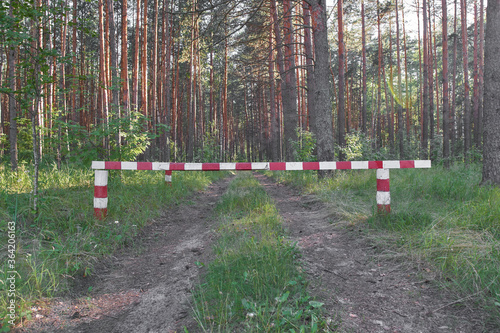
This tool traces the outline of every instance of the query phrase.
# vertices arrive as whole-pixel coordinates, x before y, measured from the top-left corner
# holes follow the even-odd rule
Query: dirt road
[[[313,196],[303,196],[296,190],[279,184],[260,174],[255,174],[277,206],[283,218],[291,240],[297,243],[303,255],[302,264],[311,282],[311,294],[324,303],[327,312],[341,321],[342,332],[416,332],[487,332],[480,313],[461,303],[451,304],[458,299],[439,289],[432,271],[423,264],[404,261],[376,248],[367,240],[361,227],[348,225],[337,219],[334,212]],[[35,320],[18,332],[66,332],[70,333],[183,332],[186,326],[191,333],[201,331],[191,317],[190,291],[203,269],[197,262],[210,262],[212,242],[216,236],[214,231],[217,224],[212,211],[231,179],[227,178],[211,185],[206,191],[197,193],[190,200],[165,213],[162,217],[146,228],[135,244],[98,265],[94,276],[79,281],[72,297],[57,299],[33,313]]]
[[[365,237],[363,226],[350,226],[338,218],[333,210],[313,196],[305,196],[287,186],[275,184],[271,179],[258,174],[260,181],[274,200],[283,218],[291,240],[297,243],[303,256],[302,263],[312,282],[312,294],[325,303],[326,310],[333,316],[341,319],[342,332],[401,332],[406,333],[457,332],[492,332],[484,326],[482,315],[461,302],[452,304],[458,299],[440,289],[432,270],[423,263],[410,262],[399,255],[377,248]]]

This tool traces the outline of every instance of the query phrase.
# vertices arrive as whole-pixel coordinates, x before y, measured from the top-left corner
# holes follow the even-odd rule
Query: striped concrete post
[[[165,184],[168,186],[172,186],[172,171],[170,170],[165,170]]]
[[[390,186],[389,173],[389,169],[377,169],[377,193],[376,197],[377,203],[377,209],[378,213],[391,213],[390,198]]]
[[[95,170],[95,176],[94,199],[94,216],[99,219],[102,219],[106,217],[107,213],[108,195],[107,196],[108,170]]]

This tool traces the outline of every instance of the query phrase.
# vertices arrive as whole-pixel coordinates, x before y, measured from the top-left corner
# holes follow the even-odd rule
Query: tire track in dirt
[[[256,174],[283,217],[290,240],[297,243],[302,255],[302,266],[312,282],[310,293],[320,301],[325,303],[324,308],[331,317],[341,320],[341,332],[401,332],[405,333],[490,332],[495,331],[485,326],[485,316],[466,303],[459,303],[445,307],[459,298],[439,288],[434,272],[423,263],[410,262],[400,256],[388,255],[375,247],[363,234],[363,227],[350,225],[340,220],[333,211],[313,195],[301,195],[296,189],[280,184],[261,174]]]
[[[53,300],[47,307],[37,311],[38,318],[29,323],[28,327],[20,329],[17,332],[115,333],[138,332],[182,332],[184,325],[191,327],[193,323],[190,304],[191,290],[197,281],[200,271],[195,262],[211,262],[211,244],[216,236],[213,231],[216,222],[213,215],[213,210],[220,197],[225,191],[232,177],[227,177],[210,185],[205,191],[201,191],[186,199],[184,203],[164,212],[163,216],[144,229],[131,247],[98,264],[92,277],[78,280],[73,297]],[[92,294],[88,296],[88,288],[92,286]]]

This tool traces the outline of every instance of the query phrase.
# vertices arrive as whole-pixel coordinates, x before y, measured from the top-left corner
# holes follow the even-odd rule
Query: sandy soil
[[[260,174],[254,174],[274,200],[283,218],[291,240],[297,243],[303,255],[302,264],[311,281],[311,294],[324,303],[329,315],[342,321],[341,332],[423,332],[494,332],[485,326],[481,314],[464,302],[456,302],[458,297],[440,289],[432,270],[423,264],[404,261],[376,248],[364,235],[364,231],[358,226],[349,226],[338,219],[334,212],[313,196],[303,196],[295,189],[279,184]],[[133,246],[100,263],[92,277],[78,280],[71,296],[53,300],[34,309],[34,320],[17,332],[66,332],[70,333],[181,332],[187,327],[190,333],[200,331],[191,316],[190,291],[205,269],[197,267],[196,262],[208,263],[211,259],[211,245],[216,236],[213,209],[218,199],[224,192],[231,178],[227,178],[211,185],[206,191],[197,193],[191,199],[169,211],[151,225],[146,228]]]

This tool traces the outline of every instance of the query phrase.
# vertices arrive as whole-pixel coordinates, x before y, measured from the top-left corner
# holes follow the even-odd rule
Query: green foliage
[[[45,143],[47,147],[54,146],[59,144],[62,148],[61,154],[63,159],[71,163],[80,163],[89,164],[94,160],[116,160],[133,161],[148,148],[152,140],[159,136],[151,132],[145,130],[149,118],[138,112],[131,112],[131,116],[124,118],[119,118],[112,117],[107,124],[102,123],[91,127],[90,131],[76,123],[67,122],[60,120],[56,120],[50,140],[48,138]],[[105,139],[109,139],[109,150],[105,149],[102,143]],[[122,144],[118,145],[117,136],[120,133]],[[159,128],[160,131],[165,130],[164,125]],[[58,135],[59,128],[62,134],[60,138]]]
[[[339,146],[336,147],[336,150],[343,152],[346,157],[346,161],[373,160],[378,160],[391,159],[391,158],[386,147],[383,147],[379,149],[373,149],[373,142],[370,138],[360,131],[353,131],[346,134],[346,147],[343,148]]]
[[[17,220],[16,238],[17,242],[16,267],[19,277],[16,283],[18,314],[27,318],[32,304],[41,298],[56,296],[65,291],[71,283],[71,276],[92,274],[93,266],[97,259],[114,251],[121,246],[133,243],[135,235],[150,221],[160,214],[163,209],[181,200],[195,191],[205,188],[212,180],[225,176],[224,172],[196,172],[174,173],[172,187],[165,187],[164,178],[159,172],[123,171],[110,171],[108,184],[109,200],[108,217],[103,220],[96,220],[93,216],[93,171],[87,168],[76,168],[65,166],[58,172],[56,165],[49,165],[42,168],[40,174],[41,193],[39,213],[35,218],[30,208],[32,187],[31,176],[34,168],[22,163],[17,172],[12,172],[4,165],[0,165],[0,251],[7,254],[7,222]],[[0,285],[0,318],[5,318],[7,297],[4,283]],[[0,264],[0,280],[5,282],[4,275],[8,270],[6,264],[3,260]]]
[[[301,161],[316,161],[317,158],[315,154],[316,142],[316,138],[314,138],[314,133],[298,128],[296,130],[298,140],[293,142],[292,143],[293,150],[296,154],[296,160]]]
[[[197,149],[195,156],[195,161],[200,162],[210,163],[215,162],[219,162],[221,161],[220,157],[221,147],[219,143],[219,136],[220,134],[215,125],[210,122],[207,127],[211,129],[211,130],[205,132],[203,139],[203,143],[202,147]]]
[[[323,304],[311,299],[306,290],[307,282],[298,265],[299,252],[296,247],[285,240],[281,219],[275,207],[256,179],[248,173],[239,175],[230,185],[217,207],[221,221],[219,230],[220,237],[214,248],[216,259],[207,266],[207,273],[203,282],[194,290],[194,308],[195,316],[203,331],[237,332],[305,332],[330,331],[334,329],[335,324],[324,318],[321,308]]]

